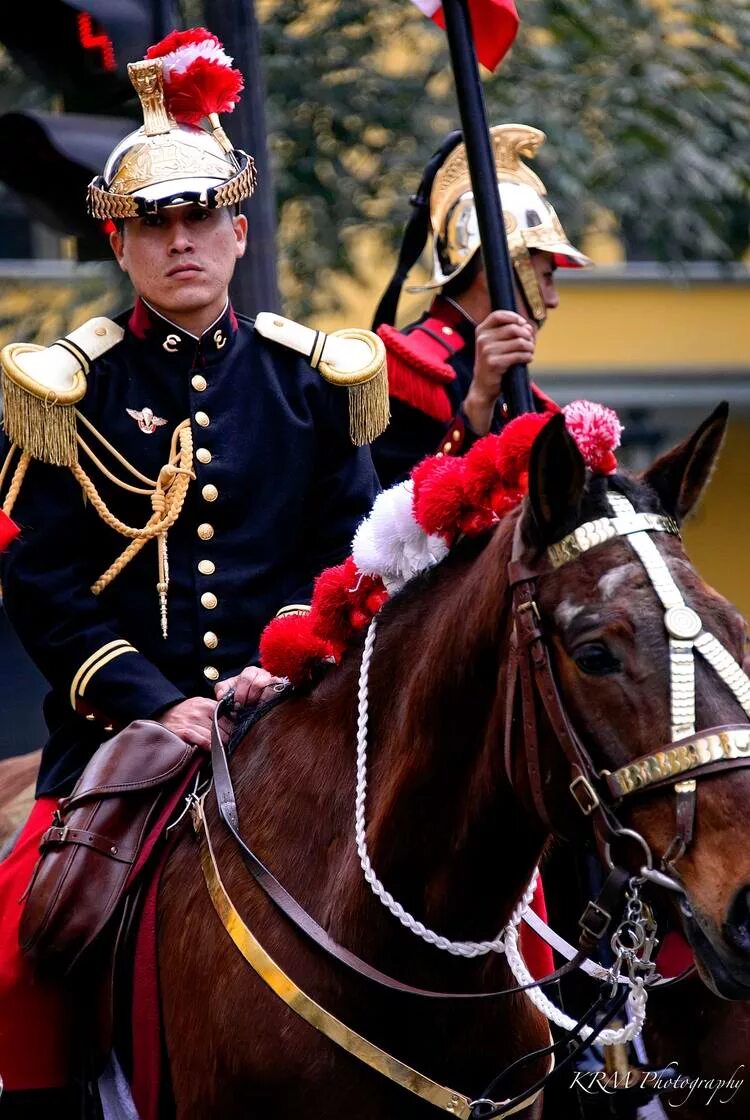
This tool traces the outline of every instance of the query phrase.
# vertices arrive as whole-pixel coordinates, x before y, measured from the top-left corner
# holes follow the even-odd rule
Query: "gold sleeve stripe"
[[[76,672],[71,683],[70,694],[70,703],[75,711],[77,697],[81,696],[86,685],[94,674],[104,663],[123,653],[132,652],[138,652],[131,644],[123,639],[117,639],[105,644],[89,656],[82,664]]]
[[[278,618],[294,615],[305,615],[309,613],[311,609],[310,604],[288,604],[280,609],[275,616]]]

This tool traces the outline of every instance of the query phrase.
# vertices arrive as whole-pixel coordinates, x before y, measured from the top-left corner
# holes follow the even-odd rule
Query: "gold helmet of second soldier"
[[[243,87],[243,80],[217,38],[202,27],[173,33],[147,51],[145,60],[128,65],[128,74],[142,105],[144,125],[124,138],[111,153],[102,174],[94,179],[88,189],[88,208],[93,217],[101,220],[130,218],[156,212],[159,208],[196,203],[209,209],[236,204],[252,195],[257,177],[252,156],[233,147],[220,123],[218,114],[233,111]]]
[[[524,163],[521,157],[532,158],[546,139],[544,132],[532,127],[518,124],[502,124],[490,129],[507,240],[517,279],[533,316],[539,322],[544,321],[546,309],[530,257],[531,249],[550,252],[559,267],[586,267],[594,263],[570,243],[539,176]],[[453,149],[435,175],[430,195],[430,221],[433,237],[433,274],[430,282],[415,290],[439,288],[458,275],[468,264],[481,244],[465,147],[462,143]]]

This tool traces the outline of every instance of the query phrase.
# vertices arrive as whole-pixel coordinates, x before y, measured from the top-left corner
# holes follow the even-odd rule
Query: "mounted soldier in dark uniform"
[[[556,267],[586,267],[593,263],[569,242],[541,180],[522,159],[532,157],[546,138],[542,132],[526,125],[495,125],[491,133],[508,243],[513,264],[518,312],[491,311],[481,254],[478,226],[465,150],[460,133],[452,133],[428,164],[413,204],[415,209],[405,231],[397,269],[377,309],[373,325],[386,344],[392,420],[386,432],[376,441],[373,452],[380,479],[387,486],[406,477],[415,464],[427,454],[461,454],[480,436],[501,428],[505,417],[501,388],[504,372],[516,362],[529,363],[533,359],[537,332],[558,302],[553,278]],[[440,290],[428,310],[414,323],[399,331],[394,325],[402,283],[422,252],[429,229],[434,249],[431,281],[409,290]],[[550,407],[546,396],[535,386],[538,410]]]
[[[71,1021],[60,988],[40,981],[18,949],[19,904],[58,798],[69,793],[99,745],[134,719],[156,720],[187,742],[206,747],[216,699],[233,686],[239,703],[255,702],[275,679],[255,665],[260,631],[273,615],[306,611],[315,574],[346,556],[357,525],[378,489],[369,450],[358,446],[383,427],[382,344],[366,331],[328,336],[266,313],[253,322],[236,313],[228,300],[228,283],[246,245],[247,222],[237,205],[252,194],[256,175],[251,157],[231,146],[215,114],[232,108],[242,84],[214,36],[200,31],[173,34],[130,71],[144,111],[144,126],[121,142],[88,192],[92,215],[111,224],[111,247],[139,295],[134,308],[115,320],[93,319],[48,349],[15,344],[2,353],[5,417],[2,526],[9,544],[2,567],[5,607],[22,643],[52,686],[44,707],[50,735],[42,753],[36,805],[13,851],[0,867],[0,1069],[5,1085],[3,1116],[65,1115]],[[197,54],[221,70],[221,98],[206,84],[200,104],[192,105],[183,80]],[[343,383],[360,394],[349,418]]]

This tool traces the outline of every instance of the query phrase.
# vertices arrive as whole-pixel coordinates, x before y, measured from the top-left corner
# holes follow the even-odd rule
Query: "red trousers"
[[[18,930],[22,907],[20,900],[29,883],[38,857],[40,838],[50,825],[57,798],[40,798],[36,803],[10,855],[0,863],[0,1069],[7,1091],[57,1088],[65,1086],[69,1081],[71,1029],[69,997],[63,985],[40,980],[18,946]]]

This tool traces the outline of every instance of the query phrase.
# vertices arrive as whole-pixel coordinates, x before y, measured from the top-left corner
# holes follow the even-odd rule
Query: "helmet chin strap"
[[[540,328],[546,320],[546,308],[539,285],[536,273],[528,250],[524,250],[513,254],[513,261],[517,283],[517,287],[521,294],[528,315]]]

